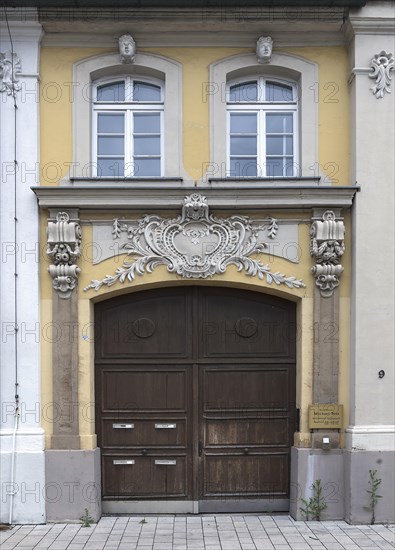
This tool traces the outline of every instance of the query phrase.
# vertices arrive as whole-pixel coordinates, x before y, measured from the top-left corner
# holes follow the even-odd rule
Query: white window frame
[[[298,90],[295,82],[265,75],[256,75],[230,80],[227,84],[226,94],[227,104],[227,150],[226,154],[227,164],[227,171],[231,176],[230,165],[230,114],[235,113],[252,112],[257,113],[257,177],[265,177],[276,178],[287,177],[297,177],[299,174],[299,168],[300,164],[299,153],[298,102]],[[267,174],[266,161],[266,114],[271,112],[286,113],[293,113],[293,149],[292,174],[277,176]],[[267,82],[291,87],[293,100],[291,101],[267,101],[264,99],[255,101],[229,101],[230,88],[237,85],[246,84],[257,81],[258,93],[258,99],[260,92],[265,99],[266,85]]]
[[[183,126],[182,95],[182,65],[177,61],[155,54],[138,52],[133,63],[126,65],[121,63],[119,53],[98,54],[81,60],[73,64],[73,82],[77,83],[73,88],[73,157],[68,178],[74,178],[77,184],[94,177],[92,164],[93,154],[93,147],[92,132],[93,124],[92,115],[93,83],[100,81],[104,83],[106,79],[113,82],[121,80],[125,74],[143,81],[158,80],[165,84],[166,96],[166,105],[163,113],[164,165],[163,177],[170,179],[187,177],[182,162],[182,130]],[[112,179],[105,176],[100,179],[107,180]]]
[[[128,178],[132,177],[143,178],[162,177],[165,172],[165,151],[164,128],[165,92],[165,83],[161,80],[135,74],[133,76],[127,75],[121,75],[110,78],[101,79],[93,83],[92,118],[92,177],[98,177],[102,176],[98,172],[97,143],[97,119],[99,113],[113,113],[116,111],[125,113],[124,142],[124,154],[125,174],[113,177],[120,178],[124,177]],[[160,112],[160,176],[140,176],[133,172],[134,160],[133,117],[134,112],[150,113],[155,112]],[[127,97],[127,90],[132,90],[135,81],[154,85],[160,87],[161,93],[161,97],[160,101],[133,101],[133,97]],[[97,101],[97,89],[102,86],[123,81],[125,86],[125,101]],[[102,178],[107,178],[112,177],[103,175]]]
[[[230,177],[227,172],[228,160],[228,146],[227,101],[226,87],[228,82],[245,81],[250,81],[257,75],[263,76],[273,81],[286,81],[296,83],[298,94],[298,155],[300,164],[298,176],[308,178],[317,176],[318,158],[318,104],[316,100],[315,93],[318,80],[318,65],[314,62],[296,55],[274,51],[270,63],[265,65],[258,63],[255,54],[241,54],[222,59],[210,65],[210,85],[209,90],[204,99],[210,103],[211,153],[210,162],[207,166],[203,181],[208,181],[213,178],[225,179]]]

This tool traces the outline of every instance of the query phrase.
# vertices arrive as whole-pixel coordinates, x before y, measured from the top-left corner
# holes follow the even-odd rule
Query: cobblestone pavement
[[[16,526],[11,530],[0,532],[0,545],[2,550],[20,549],[77,550],[274,550],[297,550],[320,549],[334,550],[371,549],[394,549],[395,529],[393,525],[355,526],[342,521],[332,522],[296,522],[287,516],[247,515],[205,515],[201,516],[154,516],[104,517],[97,523],[86,529],[79,524],[51,524],[34,526],[30,525]]]

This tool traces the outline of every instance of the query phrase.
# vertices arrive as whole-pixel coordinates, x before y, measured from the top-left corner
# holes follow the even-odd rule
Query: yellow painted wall
[[[108,50],[84,48],[45,48],[41,50],[41,90],[45,91],[41,104],[41,185],[58,185],[60,178],[66,176],[72,159],[72,103],[70,95],[72,76],[72,64],[79,60]],[[276,256],[271,264],[271,269],[303,279],[308,287],[304,289],[289,289],[285,286],[277,287],[239,273],[232,267],[223,275],[198,284],[220,284],[279,294],[298,303],[298,321],[300,333],[298,352],[297,404],[302,409],[301,430],[295,444],[309,446],[310,435],[307,426],[307,407],[312,395],[313,331],[313,300],[314,282],[310,270],[312,263],[309,253],[309,212],[269,212],[281,218],[289,216],[302,220],[299,226],[299,243],[304,253],[298,265]],[[346,50],[342,47],[288,48],[284,51],[302,56],[319,64],[319,80],[317,87],[319,94],[319,159],[323,173],[334,174],[336,184],[349,185],[349,150],[348,129],[349,123]],[[81,269],[78,292],[79,300],[79,389],[81,446],[86,449],[94,448],[96,444],[93,410],[94,392],[92,324],[93,320],[93,302],[123,292],[135,291],[155,286],[192,283],[169,274],[163,266],[148,274],[138,278],[133,284],[115,285],[109,289],[104,287],[97,293],[92,290],[84,293],[83,288],[94,278],[100,279],[107,273],[112,273],[118,265],[111,259],[94,266],[84,255],[78,262]],[[183,65],[183,158],[185,171],[196,181],[202,176],[202,167],[209,159],[209,104],[202,101],[202,82],[208,81],[209,65],[219,59],[251,50],[235,48],[157,48],[148,50],[176,60]],[[347,251],[342,262],[345,268],[340,288],[340,359],[339,402],[345,405],[345,427],[348,423],[349,363],[350,232],[350,218],[346,215]],[[52,401],[52,374],[51,343],[42,339],[42,399],[44,404]],[[41,265],[42,326],[52,322],[51,293],[51,280],[47,273],[48,261],[44,258]],[[92,226],[87,223],[92,215],[82,212],[83,228],[83,244],[92,242]],[[41,214],[41,242],[46,243],[46,213]],[[49,447],[52,425],[48,419],[42,418]],[[111,219],[120,213],[107,211],[103,218]],[[100,217],[101,213],[94,213],[95,220]]]

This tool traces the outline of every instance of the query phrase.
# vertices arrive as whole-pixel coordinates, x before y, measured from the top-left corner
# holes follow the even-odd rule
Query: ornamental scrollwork
[[[80,269],[75,263],[81,255],[81,229],[78,221],[70,221],[70,217],[68,213],[64,212],[58,212],[55,221],[49,221],[47,231],[47,255],[52,262],[48,269],[48,271],[53,280],[53,288],[58,294],[60,298],[65,299],[69,298],[72,291],[76,288]]]
[[[340,277],[344,269],[340,262],[345,250],[344,240],[345,230],[343,221],[337,220],[333,211],[327,210],[322,216],[322,221],[317,220],[313,222],[311,229],[311,239],[310,248],[311,254],[315,260],[316,265],[312,267],[313,274],[316,279],[316,285],[320,289],[322,297],[330,297],[333,293],[335,288],[339,286],[340,281]]]
[[[20,90],[19,80],[17,77],[21,72],[21,60],[17,54],[8,50],[4,53],[0,53],[0,76],[2,79],[1,92],[5,92],[9,95],[13,95]]]
[[[206,198],[196,192],[186,197],[183,203],[181,214],[174,218],[166,218],[156,215],[146,215],[130,224],[122,222],[118,219],[113,220],[112,239],[118,239],[125,231],[128,241],[122,245],[122,249],[130,256],[134,256],[131,261],[126,259],[121,267],[117,268],[114,275],[106,275],[102,280],[93,280],[84,290],[94,289],[99,290],[103,285],[111,286],[118,282],[133,281],[137,275],[142,275],[146,272],[151,272],[160,265],[165,265],[170,273],[174,273],[184,278],[197,279],[225,273],[229,265],[234,265],[240,271],[244,270],[247,275],[254,276],[269,283],[284,284],[291,288],[305,287],[302,281],[278,272],[272,273],[269,267],[251,256],[265,252],[268,246],[260,235],[264,232],[268,239],[274,239],[278,230],[277,220],[273,218],[255,221],[246,216],[235,215],[227,218],[216,217],[210,213]]]
[[[387,53],[382,51],[374,56],[371,61],[371,66],[372,72],[368,76],[375,79],[375,84],[370,89],[377,99],[384,97],[385,92],[391,93],[390,87],[392,76],[390,73],[394,70],[394,59],[392,53]]]

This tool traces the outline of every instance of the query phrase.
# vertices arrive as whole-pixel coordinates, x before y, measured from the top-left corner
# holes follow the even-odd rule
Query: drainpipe
[[[11,467],[11,478],[10,482],[11,490],[6,494],[10,495],[9,514],[9,524],[12,525],[13,513],[14,495],[16,494],[15,485],[15,474],[16,442],[16,438],[19,422],[20,413],[19,412],[19,398],[16,393],[15,412],[15,417],[13,433],[12,440]]]

